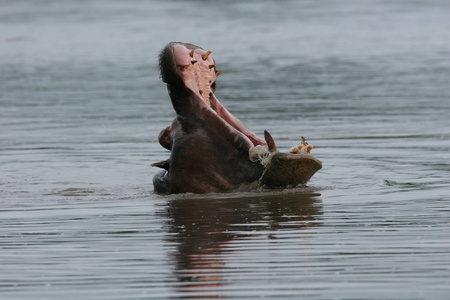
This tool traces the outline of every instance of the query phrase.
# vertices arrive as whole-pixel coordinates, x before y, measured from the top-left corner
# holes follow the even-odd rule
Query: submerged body
[[[177,193],[190,192],[194,193],[221,192],[233,189],[243,183],[258,181],[266,185],[284,186],[302,183],[306,183],[315,172],[321,168],[321,162],[311,155],[288,154],[290,158],[291,164],[282,164],[283,168],[297,168],[301,160],[301,164],[308,172],[299,171],[295,177],[288,180],[272,180],[273,174],[284,173],[283,170],[273,173],[272,169],[279,169],[280,163],[264,165],[249,158],[249,150],[256,146],[267,146],[269,151],[277,156],[276,146],[269,134],[265,134],[265,141],[252,132],[246,125],[230,113],[218,100],[214,95],[216,78],[220,74],[211,55],[211,51],[206,51],[192,44],[173,42],[164,48],[160,55],[160,67],[162,80],[166,83],[172,103],[177,115],[171,126],[162,130],[159,136],[159,141],[162,146],[171,151],[171,157],[167,160],[152,165],[165,169],[153,177],[155,192],[162,193]]]

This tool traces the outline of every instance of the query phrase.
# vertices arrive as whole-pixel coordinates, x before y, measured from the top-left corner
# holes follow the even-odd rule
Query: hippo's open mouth
[[[216,79],[222,73],[217,68],[214,60],[211,54],[212,51],[206,51],[199,47],[191,44],[175,42],[171,42],[162,52],[160,58],[160,65],[162,80],[170,85],[175,81],[174,77],[180,76],[186,88],[190,90],[198,99],[203,101],[207,107],[211,109],[224,121],[239,132],[249,143],[251,146],[262,145],[266,145],[265,141],[256,135],[241,121],[229,112],[219,101],[214,94],[216,86]]]
[[[222,73],[217,68],[211,52],[191,44],[176,42],[172,42],[161,51],[159,62],[162,80],[166,83],[172,103],[177,115],[171,126],[167,127],[159,135],[159,144],[172,151],[169,159],[152,165],[166,169],[156,175],[153,180],[155,191],[161,193],[169,193],[192,192],[197,193],[226,191],[241,184],[258,180],[267,185],[271,184],[277,176],[274,185],[280,186],[292,184],[304,183],[321,167],[321,163],[311,155],[301,156],[280,156],[276,166],[272,163],[263,167],[259,162],[249,158],[249,150],[255,147],[268,145],[268,151],[277,152],[275,144],[269,133],[265,132],[265,141],[252,132],[244,123],[230,113],[219,101],[214,95],[217,77]],[[278,170],[278,165],[290,169],[310,164],[312,168],[298,178],[298,171]],[[283,177],[288,173],[289,180],[278,180],[279,174]]]

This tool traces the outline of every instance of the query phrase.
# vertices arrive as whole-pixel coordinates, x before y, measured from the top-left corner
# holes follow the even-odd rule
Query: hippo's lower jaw
[[[220,74],[211,55],[211,51],[206,51],[194,45],[176,42],[172,42],[165,47],[160,54],[159,63],[162,80],[166,83],[172,103],[177,115],[171,125],[160,132],[159,141],[162,146],[171,151],[170,159],[152,165],[165,169],[156,175],[153,180],[155,193],[182,193],[186,192],[197,193],[228,191],[244,183],[259,181],[266,186],[280,186],[295,185],[307,182],[315,172],[321,168],[321,162],[309,154],[293,154],[277,153],[276,147],[269,133],[265,133],[265,141],[257,136],[242,122],[230,113],[218,100],[214,94],[217,76]],[[273,160],[264,166],[259,161],[249,160],[249,150],[254,146],[267,146]]]

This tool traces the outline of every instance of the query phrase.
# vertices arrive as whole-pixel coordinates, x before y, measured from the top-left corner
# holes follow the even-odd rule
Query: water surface
[[[450,19],[448,2],[386,1],[217,1],[47,1],[1,1],[0,19],[0,297],[7,299],[170,299],[181,298],[388,299],[447,299],[450,292],[450,117]],[[160,82],[157,67],[158,50],[172,40],[190,42],[212,50],[221,73],[216,94],[222,103],[260,136],[267,128],[281,149],[288,149],[305,136],[315,147],[313,152],[323,163],[323,167],[306,186],[283,190],[247,190],[224,194],[159,196],[152,192],[152,176],[158,171],[149,165],[170,156],[157,142],[158,133],[175,118],[164,84]]]

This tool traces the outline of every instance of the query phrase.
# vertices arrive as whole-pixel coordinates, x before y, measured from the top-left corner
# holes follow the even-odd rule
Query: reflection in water
[[[222,286],[228,281],[224,279],[225,264],[222,257],[224,253],[238,255],[249,246],[254,247],[251,240],[246,242],[239,251],[229,245],[231,241],[235,241],[257,235],[266,239],[275,239],[278,230],[299,230],[320,224],[315,217],[322,214],[322,203],[318,193],[308,193],[306,194],[262,194],[245,197],[227,198],[209,197],[171,200],[167,206],[167,214],[169,218],[169,243],[175,245],[172,260],[176,263],[175,276],[179,281],[185,283],[180,285],[181,291],[189,291],[192,296],[197,298],[204,296],[211,298],[211,294],[205,294],[206,291]]]

